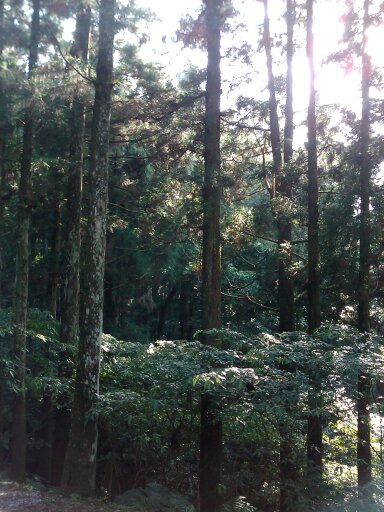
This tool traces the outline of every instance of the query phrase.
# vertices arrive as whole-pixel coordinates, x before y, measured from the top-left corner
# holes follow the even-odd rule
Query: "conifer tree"
[[[14,302],[13,307],[13,347],[16,363],[15,384],[14,388],[11,453],[12,459],[12,473],[15,480],[21,481],[25,480],[26,462],[26,404],[25,383],[26,361],[26,328],[28,304],[29,256],[29,233],[32,202],[32,178],[31,174],[33,143],[34,113],[34,77],[38,59],[38,49],[40,29],[40,0],[33,0],[33,6],[30,39],[30,48],[28,68],[28,90],[26,96],[26,102],[24,118],[23,141],[18,197],[17,218],[17,245]]]
[[[367,31],[370,25],[369,14],[370,0],[364,0],[363,13],[362,75],[361,85],[362,101],[362,113],[360,127],[360,158],[359,165],[360,171],[359,175],[360,181],[360,230],[358,300],[358,327],[361,334],[370,333],[370,276],[371,252],[370,191],[371,165],[369,152],[370,134],[370,100],[369,95],[371,75],[370,57],[367,52]],[[358,377],[358,398],[357,407],[358,411],[357,430],[357,453],[358,483],[361,488],[370,482],[372,477],[371,462],[371,435],[369,406],[371,389],[370,382],[370,375],[360,369]]]
[[[73,370],[68,363],[71,351],[76,344],[78,333],[79,309],[79,287],[81,228],[82,184],[84,145],[85,113],[85,106],[81,87],[75,93],[72,102],[70,116],[70,139],[67,193],[66,222],[63,247],[60,340],[63,346],[58,373],[60,378],[70,378],[73,374]],[[55,463],[53,467],[52,482],[57,484],[60,482],[68,438],[70,415],[67,395],[59,397],[60,407],[56,410],[54,444],[54,456]],[[86,64],[88,59],[91,13],[90,5],[80,0],[77,5],[76,26],[71,54],[76,60],[76,66]]]
[[[307,55],[309,67],[309,100],[307,116],[308,134],[308,164],[307,168],[308,184],[308,333],[312,333],[321,325],[320,296],[319,255],[319,197],[317,151],[317,128],[316,103],[313,21],[314,0],[307,0]],[[323,462],[322,429],[322,417],[317,411],[309,416],[308,421],[307,444],[307,451],[309,470],[316,476],[321,475]],[[309,393],[309,406],[311,410],[321,408],[321,385],[316,376],[312,376],[311,383],[312,388]]]
[[[85,251],[87,262],[84,271],[84,282],[83,295],[80,312],[80,335],[78,361],[76,372],[75,394],[71,420],[71,427],[61,487],[68,492],[77,492],[83,495],[92,495],[95,490],[96,461],[98,436],[97,419],[93,411],[99,390],[99,372],[103,309],[106,230],[106,214],[108,198],[108,161],[111,107],[111,98],[113,83],[113,51],[115,27],[115,0],[100,0],[99,40],[98,57],[95,85],[95,94],[91,132],[89,182],[89,214],[85,244]]]
[[[202,326],[205,331],[221,328],[221,264],[220,229],[220,112],[221,79],[220,64],[221,14],[222,0],[205,0],[205,14],[208,59],[207,70],[204,154],[203,217],[202,291]],[[207,393],[202,396],[201,405],[200,458],[199,473],[199,499],[201,512],[217,512],[220,507],[220,498],[219,489],[222,460],[222,425],[219,408],[212,395]],[[222,342],[217,334],[206,333],[202,341],[208,345],[220,347]]]

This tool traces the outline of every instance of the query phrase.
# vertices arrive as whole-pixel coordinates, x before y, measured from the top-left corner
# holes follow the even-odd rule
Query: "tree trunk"
[[[53,437],[54,429],[54,397],[52,391],[51,386],[47,385],[43,391],[40,416],[41,426],[38,436],[40,439],[41,447],[38,451],[38,459],[37,474],[47,482],[51,482]],[[56,193],[54,203],[54,223],[52,228],[51,245],[51,252],[47,290],[47,309],[51,312],[53,318],[56,318],[57,308],[57,295],[59,280],[59,264],[61,244],[61,209],[59,193]],[[45,348],[47,362],[50,359],[49,344]]]
[[[269,185],[269,189],[275,221],[278,233],[278,277],[279,323],[280,332],[289,332],[295,330],[295,314],[293,281],[289,271],[292,259],[291,243],[292,239],[292,227],[290,215],[285,213],[284,203],[291,200],[292,192],[288,174],[293,152],[292,146],[293,140],[293,123],[292,64],[294,48],[293,42],[294,9],[292,0],[287,0],[287,62],[284,142],[284,169],[281,151],[281,141],[276,93],[268,10],[268,0],[264,0],[264,43],[267,63],[268,77],[270,123],[270,133],[273,163],[272,180]],[[283,422],[280,426],[280,512],[295,512],[297,508],[297,501],[298,497],[297,488],[298,470],[294,460],[294,447],[292,433]],[[286,415],[290,412],[286,403]],[[275,208],[274,201],[278,202]]]
[[[318,199],[319,199],[317,157],[317,127],[314,58],[313,13],[314,0],[307,0],[307,54],[309,66],[309,100],[307,121],[308,125],[308,332],[312,333],[321,325],[319,265],[319,240],[318,236],[319,222]],[[310,473],[321,478],[323,465],[322,458],[323,447],[322,442],[322,418],[320,413],[310,414],[308,419],[307,448],[308,465]],[[319,410],[322,404],[321,395],[321,384],[315,376],[311,380],[311,389],[309,393],[309,408]]]
[[[159,311],[159,315],[157,329],[157,339],[161,339],[164,334],[166,318],[168,310],[173,298],[176,294],[178,290],[178,286],[174,285],[169,292],[163,303],[161,305]]]
[[[293,152],[293,134],[294,130],[293,117],[293,83],[292,70],[294,50],[293,34],[295,19],[295,5],[294,0],[287,0],[286,24],[287,26],[287,45],[286,56],[287,60],[286,83],[285,119],[284,134],[284,151],[283,158],[284,166],[282,175],[278,178],[277,193],[285,200],[292,201],[292,190],[290,177]],[[278,239],[280,256],[279,261],[279,306],[280,332],[289,332],[295,330],[295,315],[294,292],[293,280],[289,270],[292,260],[291,241],[292,243],[292,222],[289,214],[285,216],[280,216]]]
[[[53,453],[54,415],[54,395],[49,384],[44,387],[42,398],[40,417],[41,426],[39,430],[38,435],[41,447],[38,451],[38,459],[37,474],[47,482],[51,482],[51,476],[53,464]],[[59,282],[60,268],[61,234],[61,213],[60,194],[57,189],[54,193],[54,199],[53,203],[54,211],[54,216],[53,225],[51,231],[51,251],[49,265],[49,270],[47,284],[47,301],[46,308],[56,320],[57,312],[57,298]],[[47,362],[50,358],[50,348],[48,343],[45,348]],[[57,172],[55,176],[57,183],[58,179]]]
[[[371,73],[370,59],[366,51],[367,37],[367,31],[369,27],[369,0],[364,0],[363,44],[362,65],[362,111],[360,141],[360,239],[359,266],[358,303],[358,328],[361,333],[368,333],[370,329],[370,274],[369,276],[371,254],[370,245],[370,184],[371,166],[369,152],[370,126],[370,106],[369,93]],[[358,379],[358,402],[357,406],[358,412],[357,454],[358,484],[361,488],[370,482],[372,477],[371,470],[370,423],[369,405],[370,399],[370,376],[360,369]]]
[[[79,310],[79,287],[80,251],[81,238],[80,234],[81,222],[82,182],[84,143],[85,107],[81,92],[77,92],[74,97],[71,109],[71,126],[69,156],[69,170],[67,196],[66,225],[67,227],[64,238],[64,247],[61,300],[61,318],[60,339],[62,350],[58,371],[59,378],[68,379],[74,375],[74,369],[71,364],[71,353],[77,342]],[[70,397],[62,393],[57,398],[59,407],[55,410],[55,425],[53,445],[53,461],[51,481],[54,485],[59,485],[61,481],[70,425],[70,410],[69,405]],[[74,40],[71,52],[72,56],[81,60],[84,65],[88,60],[91,11],[89,6],[80,1],[78,7]]]
[[[287,44],[287,91],[285,111],[284,146],[284,171],[282,165],[281,142],[273,66],[272,49],[269,24],[268,7],[268,0],[264,0],[265,15],[264,20],[264,42],[267,60],[270,122],[270,133],[273,163],[272,182],[269,189],[272,200],[276,199],[279,203],[291,200],[292,194],[288,173],[293,152],[292,148],[293,128],[292,83],[293,33],[294,14],[292,0],[287,1],[287,33],[288,37]],[[289,272],[289,268],[292,258],[291,247],[291,234],[292,228],[290,216],[284,213],[284,209],[278,203],[276,212],[274,211],[276,224],[278,231],[279,270],[278,292],[279,302],[279,320],[280,332],[288,332],[295,330],[294,294],[293,281]]]
[[[275,198],[276,188],[276,176],[281,175],[282,164],[281,145],[278,112],[275,85],[275,81],[273,71],[273,65],[272,48],[270,32],[268,8],[268,0],[263,0],[264,8],[263,38],[266,55],[268,78],[269,104],[270,130],[270,142],[271,142],[273,165],[271,182],[268,185],[270,196],[272,200]]]
[[[53,413],[54,409],[52,392],[51,388],[47,386],[44,390],[40,407],[40,413],[39,418],[41,425],[38,434],[39,442],[41,443],[41,447],[38,452],[37,458],[38,460],[36,472],[45,482],[50,483],[52,467],[55,463],[52,457],[52,446],[53,436],[54,420]]]
[[[220,63],[221,17],[220,9],[222,0],[205,0],[205,15],[207,30],[207,48],[208,54],[206,96],[204,153],[205,168],[203,190],[203,243],[202,266],[202,326],[204,330],[217,329],[221,327],[221,263],[220,240],[220,104],[221,86]],[[200,512],[217,512],[220,507],[219,485],[220,481],[222,460],[222,424],[218,405],[210,394],[203,394],[201,402],[200,461],[199,466],[199,492]],[[220,347],[221,341],[219,335],[206,333],[203,338],[204,344]]]
[[[102,330],[103,294],[106,235],[106,215],[108,196],[108,158],[113,66],[113,46],[115,26],[114,16],[115,8],[115,0],[101,0],[100,5],[99,45],[90,148],[90,204],[87,228],[86,247],[87,264],[84,273],[84,291],[80,314],[80,340],[75,389],[74,403],[71,420],[71,428],[62,482],[63,489],[68,492],[76,492],[82,495],[93,495],[95,488],[95,480],[98,432],[97,419],[93,410],[99,390],[100,347]]]
[[[5,176],[5,164],[4,160],[5,156],[6,136],[7,114],[7,105],[4,88],[3,77],[4,65],[3,60],[4,38],[4,0],[0,0],[0,224],[3,218],[4,209],[6,177]],[[3,267],[2,260],[2,248],[0,245],[0,308],[2,304],[2,293],[3,295],[2,282]]]
[[[283,172],[277,181],[277,193],[283,201],[292,202],[292,192],[290,176],[293,152],[293,134],[294,130],[293,117],[293,82],[292,69],[294,50],[293,36],[295,17],[295,9],[294,0],[287,0],[286,22],[287,30],[287,37],[286,56],[287,60],[286,83],[285,118],[284,135]],[[296,329],[295,321],[294,285],[290,270],[292,262],[292,221],[288,211],[288,215],[279,215],[278,222],[279,266],[279,324],[280,332],[290,332]],[[280,512],[295,512],[297,508],[299,471],[297,463],[294,459],[295,448],[294,443],[294,435],[281,425],[280,468],[281,485],[280,494]],[[286,413],[291,414],[288,406]]]
[[[61,212],[60,196],[57,192],[54,203],[54,221],[51,234],[51,255],[50,259],[47,292],[47,299],[48,301],[47,308],[56,320],[57,314],[57,300],[59,283],[60,269],[60,259],[62,235]]]
[[[5,186],[5,167],[4,163],[6,119],[6,104],[4,94],[4,87],[2,74],[4,66],[3,61],[4,35],[4,0],[0,0],[0,225],[3,219],[4,207],[3,195]],[[5,383],[2,375],[0,375],[0,436],[3,436],[4,418],[4,385]],[[2,306],[2,299],[3,293],[2,282],[3,269],[2,254],[2,246],[0,246],[0,309]],[[0,453],[0,464],[3,463],[2,453]]]
[[[190,288],[191,284],[186,276],[181,281],[180,285],[179,308],[179,335],[180,339],[186,340],[190,339],[190,318],[191,314],[190,301]]]
[[[32,17],[30,41],[29,68],[28,74],[29,86],[25,111],[22,155],[18,197],[17,220],[17,243],[14,304],[13,305],[13,345],[14,356],[17,363],[14,381],[13,412],[11,454],[12,466],[12,475],[14,479],[20,482],[25,480],[26,458],[26,407],[25,384],[26,358],[26,328],[28,299],[29,257],[29,232],[32,192],[31,173],[33,142],[33,110],[34,88],[33,79],[38,57],[38,46],[40,27],[40,0],[34,0]]]

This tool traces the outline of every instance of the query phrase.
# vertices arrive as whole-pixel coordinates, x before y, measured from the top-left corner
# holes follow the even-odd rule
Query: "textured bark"
[[[309,66],[309,100],[307,120],[308,126],[308,332],[312,333],[321,325],[319,263],[319,222],[318,199],[319,199],[317,157],[317,127],[314,58],[313,13],[314,0],[307,0],[307,54]],[[311,473],[315,476],[321,477],[323,464],[322,459],[323,448],[322,443],[322,419],[321,414],[310,414],[308,420],[307,445],[308,466]],[[311,409],[321,410],[321,383],[314,377],[311,382],[311,389],[309,393],[309,405]]]
[[[293,152],[292,147],[293,131],[292,76],[294,8],[292,0],[288,0],[286,17],[287,27],[287,63],[285,117],[284,136],[284,160],[282,156],[280,130],[276,94],[268,11],[268,0],[264,0],[264,43],[266,55],[268,75],[270,126],[270,133],[273,163],[272,180],[269,185],[270,199],[284,202],[292,199],[292,193],[288,174]],[[289,271],[292,259],[291,243],[292,239],[292,226],[289,212],[286,214],[279,204],[275,213],[275,222],[278,233],[278,277],[279,323],[280,332],[289,332],[295,330],[294,286]],[[280,512],[296,512],[298,495],[297,490],[298,470],[293,457],[294,448],[292,434],[285,424],[280,424]],[[286,413],[289,414],[288,403]]]
[[[4,89],[3,79],[2,75],[3,69],[4,28],[4,0],[0,0],[0,225],[2,221],[4,210],[4,202],[2,198],[5,186],[5,169],[4,162],[5,142],[6,138],[5,133],[6,119]],[[4,381],[2,376],[0,376],[0,437],[3,433],[4,421]],[[2,284],[3,267],[2,258],[2,248],[0,245],[0,306],[1,308],[3,291]],[[0,465],[2,462],[2,455],[0,452]]]
[[[6,102],[4,92],[4,86],[2,73],[4,68],[3,61],[3,54],[5,38],[4,37],[4,0],[0,0],[0,181],[0,194],[3,195],[5,182],[4,168],[4,156],[6,140]],[[3,202],[0,198],[0,215],[2,216],[4,205],[3,207]]]
[[[69,157],[69,171],[67,191],[66,230],[64,240],[63,272],[61,306],[61,322],[60,341],[65,345],[75,345],[78,332],[80,247],[81,239],[80,234],[82,191],[82,180],[84,144],[85,108],[81,93],[74,95],[71,111],[71,125]],[[80,2],[77,15],[75,37],[71,54],[86,63],[88,59],[89,38],[91,14],[90,9]],[[60,367],[59,373],[64,372],[63,376],[69,376],[66,368]]]
[[[70,363],[71,359],[70,353],[76,344],[78,333],[79,303],[79,273],[80,263],[82,183],[84,143],[85,111],[84,102],[80,91],[74,96],[71,108],[71,123],[67,193],[66,230],[64,237],[64,248],[61,299],[61,319],[60,340],[63,348],[65,347],[60,355],[60,361],[58,372],[59,378],[69,378],[73,376],[74,369]],[[51,483],[58,485],[61,480],[65,455],[67,447],[70,422],[69,396],[63,394],[58,397],[59,406],[55,412],[55,425],[53,445],[53,458],[55,462],[52,467]],[[76,27],[73,45],[71,49],[72,56],[79,59],[84,64],[88,62],[89,41],[91,14],[90,7],[83,2],[79,2],[76,20]]]
[[[268,7],[268,0],[264,0],[264,43],[267,61],[268,79],[270,123],[270,134],[273,162],[272,181],[269,185],[270,198],[284,201],[292,199],[292,193],[289,178],[287,174],[292,157],[293,121],[292,90],[292,62],[294,49],[293,44],[293,25],[294,21],[293,2],[288,0],[287,5],[287,88],[285,110],[284,145],[284,167],[288,168],[283,170],[280,132],[273,66],[272,49],[269,24]],[[279,271],[278,291],[279,305],[279,324],[281,332],[293,331],[295,327],[294,295],[293,282],[289,272],[292,256],[290,247],[292,226],[289,214],[285,214],[278,205],[275,215],[275,221],[278,231]]]
[[[205,15],[207,30],[207,48],[208,54],[206,96],[204,153],[205,168],[203,190],[203,243],[202,266],[202,326],[204,330],[217,329],[221,327],[221,260],[220,237],[220,106],[221,84],[220,61],[221,17],[220,11],[221,0],[205,0]],[[219,484],[221,472],[222,450],[222,426],[219,414],[219,408],[212,396],[205,394],[201,401],[200,463],[199,468],[199,492],[200,512],[216,512],[220,506]],[[206,334],[203,339],[204,344],[216,346],[222,345],[218,335]]]
[[[24,122],[22,158],[21,162],[17,214],[17,242],[14,302],[13,307],[13,350],[16,363],[13,403],[12,438],[11,447],[12,475],[15,480],[20,481],[25,480],[26,451],[26,401],[25,390],[26,344],[26,332],[29,267],[28,263],[29,253],[29,231],[32,194],[31,169],[33,142],[33,101],[34,93],[33,78],[38,56],[38,46],[40,27],[40,0],[34,0],[32,17],[30,41],[29,68],[28,74],[29,88],[26,104]]]
[[[85,247],[87,262],[84,273],[84,292],[80,312],[80,338],[78,362],[76,376],[74,403],[71,420],[71,428],[62,481],[62,488],[68,492],[76,492],[82,495],[93,495],[95,488],[95,479],[98,432],[97,421],[93,409],[96,402],[99,389],[100,344],[102,331],[103,293],[106,235],[106,213],[108,197],[108,159],[113,63],[113,45],[115,26],[114,18],[115,0],[100,0],[99,47],[91,134],[89,179],[90,183],[90,204]]]
[[[370,186],[371,166],[369,152],[370,128],[370,103],[369,96],[371,68],[370,59],[366,51],[367,37],[367,31],[369,27],[369,0],[364,0],[363,44],[362,65],[362,114],[360,132],[360,238],[359,265],[358,304],[358,328],[361,333],[368,333],[370,329],[370,274],[369,276],[371,254],[370,243]],[[369,405],[370,399],[370,377],[365,371],[359,371],[358,382],[358,402],[357,406],[358,412],[357,454],[358,482],[360,488],[369,483],[372,477],[371,470],[370,423]]]
[[[267,63],[269,100],[270,133],[270,135],[273,162],[272,177],[271,182],[267,184],[271,199],[274,199],[276,191],[276,177],[281,173],[282,165],[281,144],[278,111],[275,87],[275,81],[273,71],[273,62],[268,10],[268,0],[263,0],[264,10],[263,37]]]
[[[4,0],[0,0],[0,221],[2,220],[4,209],[4,203],[3,196],[5,192],[5,185],[6,181],[5,176],[5,167],[4,160],[6,140],[7,111],[5,94],[4,89],[3,77],[2,75],[4,66],[3,61],[3,54],[5,38],[4,37]],[[2,281],[1,276],[2,272],[1,253],[0,255],[0,303],[1,305],[2,285],[1,287]]]
[[[290,179],[290,169],[293,153],[293,134],[294,130],[293,117],[293,84],[292,67],[294,51],[293,37],[295,14],[294,0],[287,0],[286,22],[287,30],[286,56],[287,60],[284,141],[283,163],[284,172],[277,180],[277,193],[286,201],[292,201],[292,191]],[[285,216],[281,215],[278,219],[279,269],[279,327],[281,332],[287,332],[294,331],[296,327],[295,322],[294,282],[289,270],[292,263],[292,222],[289,213]],[[293,512],[297,511],[299,470],[294,459],[294,441],[292,437],[293,433],[286,430],[282,424],[280,435],[280,475],[281,479],[280,500],[280,512]],[[290,411],[288,406],[287,412],[289,416]]]
[[[278,180],[277,187],[277,191],[279,195],[290,202],[292,199],[292,190],[290,176],[290,169],[293,153],[293,134],[294,130],[293,117],[293,89],[292,70],[294,50],[293,36],[295,17],[295,9],[294,0],[287,0],[287,10],[286,14],[287,36],[286,57],[287,61],[286,82],[285,118],[284,135],[284,143],[283,162],[284,172]],[[279,218],[278,227],[278,239],[280,255],[279,262],[279,326],[281,332],[295,331],[294,283],[289,271],[292,260],[291,241],[292,243],[292,222],[289,214]]]

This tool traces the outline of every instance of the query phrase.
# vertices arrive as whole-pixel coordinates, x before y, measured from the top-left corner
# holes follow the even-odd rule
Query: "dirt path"
[[[134,509],[120,506],[110,503],[106,503],[98,499],[78,499],[66,497],[53,490],[37,489],[27,485],[22,486],[12,483],[4,482],[0,482],[0,512],[134,512]]]

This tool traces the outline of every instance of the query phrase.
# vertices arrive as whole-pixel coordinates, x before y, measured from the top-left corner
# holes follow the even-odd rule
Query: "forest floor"
[[[32,485],[20,485],[10,482],[0,481],[0,512],[135,512],[134,508],[128,507],[106,502],[100,499],[82,499],[75,497],[70,497],[62,495],[55,489]]]

